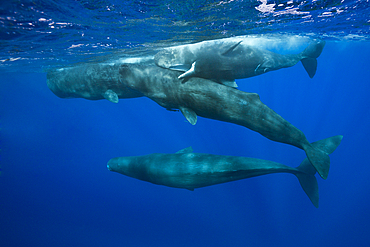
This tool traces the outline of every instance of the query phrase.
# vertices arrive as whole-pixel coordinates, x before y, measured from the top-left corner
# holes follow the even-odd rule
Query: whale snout
[[[52,92],[57,96],[61,98],[73,98],[74,96],[70,91],[73,86],[69,81],[65,80],[66,73],[67,73],[65,69],[63,70],[59,70],[49,71],[47,74],[47,85]]]
[[[110,171],[112,171],[111,167],[109,166],[109,162],[107,165],[107,169]]]
[[[113,159],[112,159],[108,161],[107,165],[107,169],[110,171],[115,171],[115,167],[117,167],[117,166],[116,162],[113,162]]]
[[[113,158],[108,161],[107,165],[107,169],[110,171],[118,172],[121,168],[121,164],[120,159],[118,156],[117,158]]]

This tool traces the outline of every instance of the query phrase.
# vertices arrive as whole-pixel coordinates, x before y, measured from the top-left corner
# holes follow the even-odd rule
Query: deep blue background
[[[121,100],[118,105],[107,101],[89,101],[82,99],[59,99],[46,88],[46,74],[0,74],[0,90],[1,140],[0,213],[0,246],[297,246],[365,246],[370,242],[369,177],[370,98],[369,71],[370,43],[328,42],[319,60],[318,72],[313,79],[309,78],[300,64],[290,68],[268,73],[257,77],[238,81],[240,90],[259,93],[262,101],[305,133],[310,142],[336,135],[345,135],[342,143],[331,156],[331,169],[327,181],[318,178],[320,191],[320,207],[316,209],[303,192],[296,178],[289,174],[275,174],[189,191],[164,187],[136,180],[107,170],[105,165],[111,157],[141,155],[155,152],[172,153],[189,146],[196,152],[254,157],[296,166],[306,157],[303,151],[287,145],[273,142],[241,126],[200,118],[195,126],[190,125],[181,114],[167,111],[147,98]]]

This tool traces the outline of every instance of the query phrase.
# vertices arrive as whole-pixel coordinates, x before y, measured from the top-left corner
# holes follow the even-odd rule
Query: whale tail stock
[[[319,201],[318,184],[315,176],[316,171],[309,159],[305,158],[301,164],[297,168],[298,172],[295,174],[299,181],[302,188],[305,192],[315,207],[319,207]],[[327,154],[331,154],[338,147],[343,137],[344,136],[338,135],[318,141],[311,144],[314,148],[318,149]],[[329,170],[329,164],[328,164],[327,170]]]
[[[310,44],[301,54],[302,56],[301,62],[304,67],[310,78],[313,78],[316,72],[317,68],[317,59],[320,55],[325,45],[325,41],[319,40],[320,41],[315,41],[311,43]]]

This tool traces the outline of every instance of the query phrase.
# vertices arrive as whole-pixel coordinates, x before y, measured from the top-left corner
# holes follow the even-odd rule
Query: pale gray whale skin
[[[133,91],[120,84],[119,63],[113,64],[95,63],[93,64],[85,64],[53,70],[47,71],[47,85],[54,94],[61,98],[83,98],[91,100],[95,100],[106,99],[116,104],[120,98],[131,98],[142,97],[143,95],[137,91]]]
[[[309,159],[322,178],[326,179],[328,175],[330,160],[328,155],[321,150],[312,146],[308,141],[302,132],[260,101],[258,94],[254,93],[248,93],[204,79],[195,77],[189,78],[185,84],[178,77],[181,72],[165,69],[155,66],[130,65],[126,64],[120,66],[121,83],[131,89],[136,90],[168,110],[174,110],[179,109],[185,117],[191,124],[195,125],[197,121],[197,116],[233,123],[246,127],[261,134],[271,140],[292,145],[304,150]]]
[[[166,48],[159,52],[155,56],[155,63],[160,67],[184,72],[179,77],[179,79],[193,77],[199,77],[212,80],[229,86],[236,87],[235,79],[247,78],[263,74],[267,72],[290,67],[301,61],[309,76],[311,78],[315,75],[317,67],[317,58],[321,53],[326,41],[312,41],[304,51],[298,54],[293,54],[281,55],[249,44],[247,40],[235,38],[231,39],[230,38],[217,40],[205,41],[199,43]]]
[[[295,175],[298,179],[303,189],[316,208],[319,204],[319,197],[317,180],[314,176],[316,172],[310,163],[306,158],[297,169],[274,162],[260,159],[234,156],[227,156],[197,153],[193,153],[191,148],[186,148],[174,154],[167,154],[157,153],[141,156],[121,157],[113,158],[108,162],[107,167],[110,170],[124,175],[155,184],[191,190],[198,188],[259,176],[274,173],[290,173]],[[313,146],[319,148],[328,154],[330,154],[335,150],[342,140],[342,136],[335,136],[311,144]]]

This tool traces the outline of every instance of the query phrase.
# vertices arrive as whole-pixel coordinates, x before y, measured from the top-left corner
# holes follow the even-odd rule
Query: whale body
[[[132,90],[137,91],[149,98],[168,110],[179,110],[191,124],[195,125],[197,121],[197,116],[233,123],[246,127],[261,134],[271,140],[292,145],[304,150],[309,159],[322,178],[326,179],[328,175],[330,160],[328,155],[321,150],[312,146],[308,141],[302,132],[260,101],[259,95],[255,93],[248,93],[208,80],[196,77],[190,77],[185,84],[178,77],[181,72],[161,68],[157,66],[131,65],[125,64],[120,66],[121,83]]]
[[[228,39],[223,39],[199,42],[199,43],[166,48],[159,52],[155,56],[155,63],[160,67],[183,72],[179,75],[179,79],[185,79],[191,77],[199,77],[212,80],[229,86],[236,87],[235,79],[247,78],[263,74],[267,72],[290,67],[301,61],[311,79],[315,75],[317,67],[317,59],[320,55],[325,45],[325,41],[312,41],[304,51],[298,54],[288,54],[284,55],[272,52],[268,50],[260,48],[254,45],[250,45],[245,39],[239,38]]]
[[[298,179],[303,189],[313,204],[317,207],[319,202],[318,185],[315,176],[316,171],[313,168],[310,162],[306,159],[296,168],[291,167],[271,161],[253,158],[196,153],[190,148],[186,148],[174,154],[167,154],[157,153],[141,156],[121,157],[113,158],[108,162],[107,167],[110,170],[124,175],[155,184],[184,189],[193,190],[199,188],[242,179],[274,173],[290,173],[295,175]],[[311,144],[312,146],[320,148],[328,154],[332,153],[341,142],[343,136],[335,136]]]

